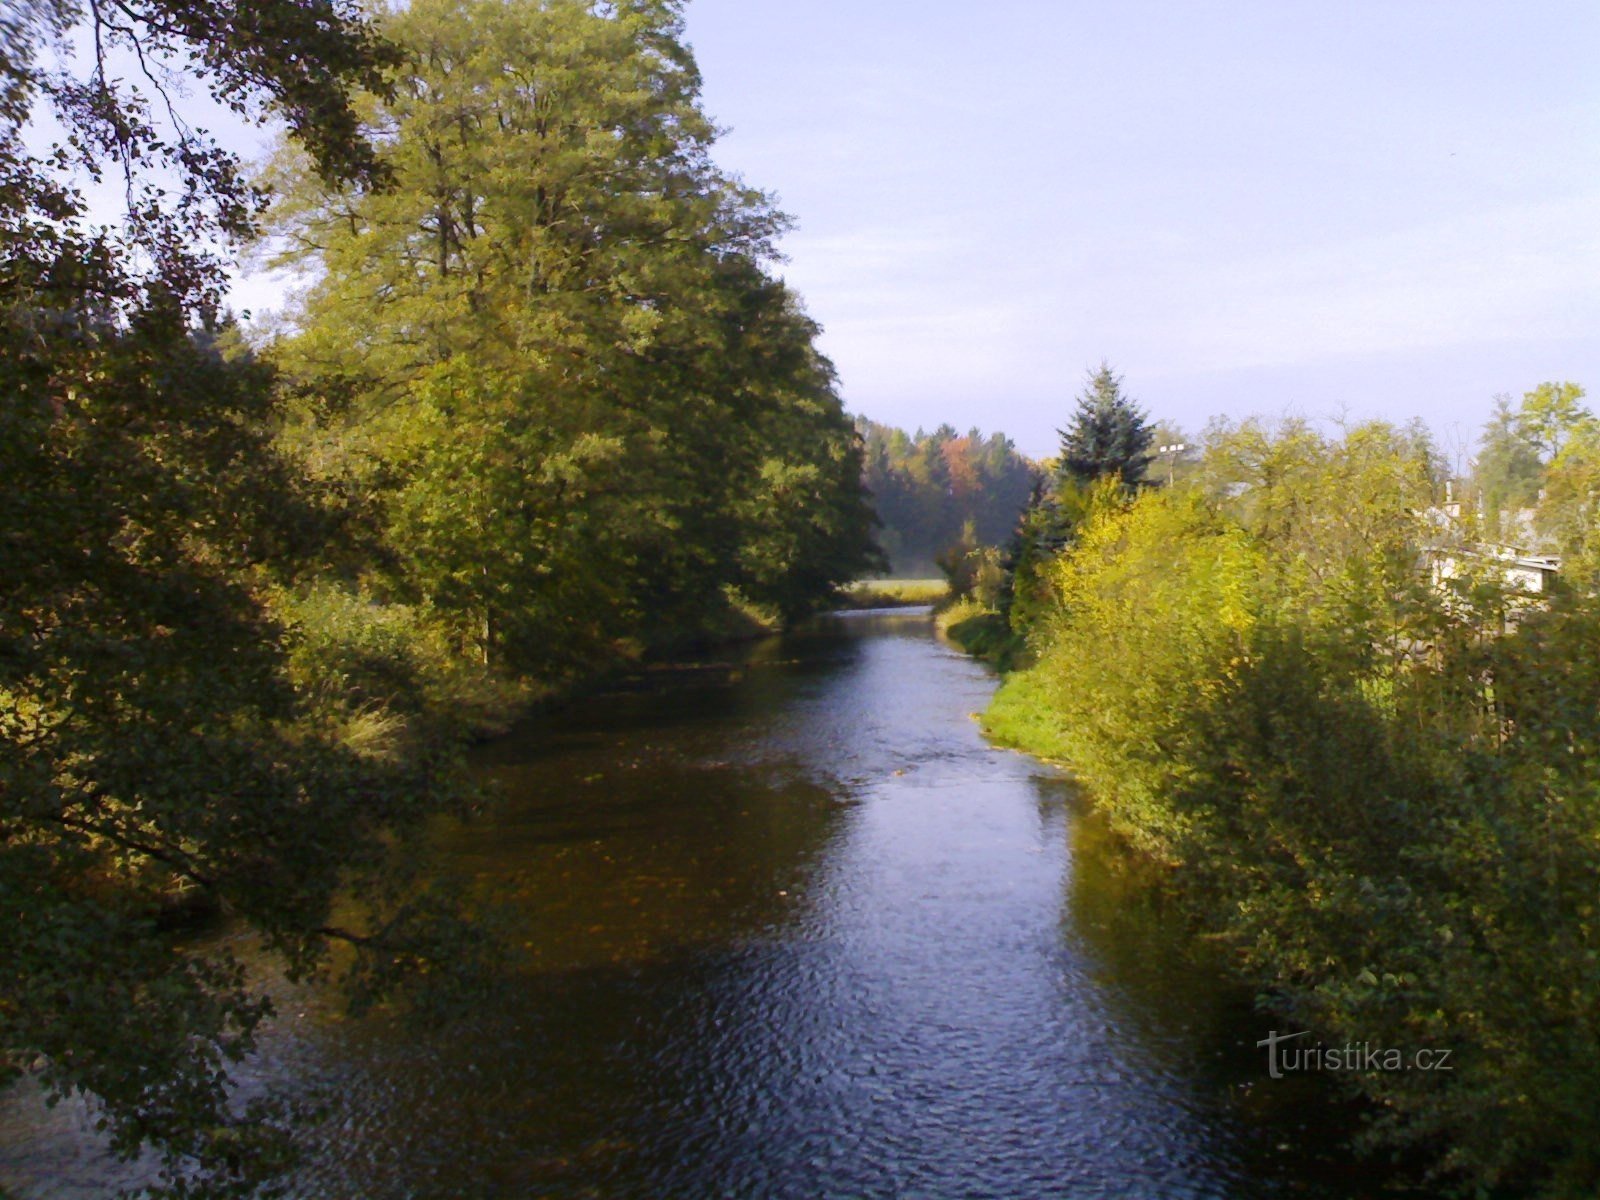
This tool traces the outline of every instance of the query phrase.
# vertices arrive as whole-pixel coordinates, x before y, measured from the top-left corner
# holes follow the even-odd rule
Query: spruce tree
[[[1129,489],[1140,484],[1153,457],[1147,452],[1155,436],[1140,408],[1122,393],[1122,379],[1103,361],[1099,369],[1090,374],[1086,390],[1078,397],[1078,408],[1068,429],[1060,430],[1061,450],[1057,474],[1058,490],[1067,485],[1087,486],[1104,477],[1116,474]]]

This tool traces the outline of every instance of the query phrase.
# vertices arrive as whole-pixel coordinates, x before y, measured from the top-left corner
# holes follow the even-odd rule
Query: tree
[[[1108,499],[1103,493],[1111,480],[1118,489],[1130,490],[1143,483],[1153,456],[1147,452],[1156,435],[1139,408],[1122,394],[1120,379],[1104,361],[1097,371],[1091,372],[1070,426],[1060,431],[1061,445],[1050,489],[1036,485],[1022,518],[1016,524],[1002,561],[1004,577],[1000,590],[1001,609],[1014,632],[1023,635],[1052,604],[1050,563],[1072,543],[1082,522]]]
[[[1002,432],[986,435],[976,428],[960,436],[953,427],[944,424],[930,434],[920,430],[915,435],[857,417],[866,455],[865,482],[883,526],[881,537],[895,571],[903,575],[932,571],[945,551],[961,543],[967,524],[977,545],[998,546],[1008,539],[1032,489],[1037,469]]]
[[[1538,447],[1528,439],[1508,398],[1497,397],[1497,406],[1480,439],[1480,447],[1474,468],[1474,488],[1483,506],[1488,528],[1497,534],[1502,526],[1502,516],[1533,505],[1536,501],[1542,470]]]
[[[96,304],[138,306],[144,285],[190,306],[214,305],[224,282],[223,257],[229,245],[250,234],[264,197],[244,178],[236,157],[180,118],[172,99],[197,71],[213,97],[247,118],[272,111],[326,177],[377,178],[369,146],[358,136],[351,91],[383,88],[395,55],[347,0],[311,0],[242,5],[206,0],[135,0],[83,8],[66,0],[36,0],[7,7],[0,21],[6,52],[0,61],[1,231],[8,261],[30,268],[6,275],[13,300],[39,287]],[[118,231],[91,230],[84,219],[82,184],[102,179],[109,169],[122,175],[126,208]],[[42,62],[42,52],[79,24],[87,28],[87,75]],[[41,153],[24,143],[23,132],[39,108],[50,112],[69,136]]]
[[[284,155],[274,174],[283,197],[273,225],[286,260],[315,269],[318,278],[272,357],[322,396],[301,439],[350,449],[327,469],[371,501],[381,536],[397,552],[375,581],[388,593],[450,622],[464,648],[515,670],[546,674],[609,652],[619,641],[691,628],[717,618],[726,588],[797,617],[870,562],[869,514],[859,487],[859,449],[799,301],[764,269],[784,220],[761,195],[718,170],[709,155],[715,130],[699,106],[699,80],[676,2],[599,7],[577,0],[426,0],[388,17],[384,28],[411,55],[392,95],[372,99],[361,112],[394,186],[331,188],[302,156]]]
[[[1078,397],[1078,408],[1069,427],[1060,431],[1061,449],[1057,482],[1088,486],[1103,477],[1115,474],[1128,489],[1138,486],[1143,480],[1153,456],[1147,453],[1155,435],[1141,410],[1121,393],[1122,380],[1104,363],[1089,375],[1087,389]]]
[[[1546,382],[1524,395],[1518,418],[1519,431],[1536,448],[1542,461],[1549,463],[1558,457],[1565,446],[1576,435],[1594,432],[1597,423],[1595,417],[1582,402],[1586,391],[1571,381],[1562,383]]]
[[[1007,680],[985,721],[993,733],[1067,763],[1112,829],[1166,869],[1154,873],[1169,903],[1217,941],[1275,1013],[1331,1043],[1364,1039],[1451,1049],[1451,1072],[1354,1071],[1348,1081],[1371,1099],[1370,1141],[1406,1143],[1431,1156],[1448,1191],[1480,1195],[1513,1188],[1555,1198],[1595,1195],[1600,1117],[1590,1102],[1600,1058],[1591,1030],[1599,994],[1594,896],[1600,873],[1600,750],[1594,717],[1600,698],[1600,613],[1591,599],[1560,588],[1505,628],[1493,582],[1446,593],[1417,568],[1439,531],[1427,516],[1443,472],[1424,430],[1368,423],[1332,440],[1301,422],[1212,426],[1194,487],[1122,492],[1111,476],[1069,550],[1051,565],[1051,612],[1035,625],[1036,667]],[[1594,496],[1582,433],[1573,434],[1561,455],[1574,472],[1574,518]]]
[[[1537,531],[1550,541],[1562,558],[1562,579],[1590,591],[1600,579],[1600,538],[1595,537],[1600,525],[1600,430],[1592,424],[1573,431],[1547,468],[1535,518]]]
[[[1515,409],[1508,397],[1498,397],[1496,410],[1481,435],[1473,482],[1489,529],[1497,536],[1517,542],[1529,539],[1530,529],[1517,515],[1540,506],[1549,475],[1563,459],[1568,446],[1592,444],[1598,426],[1594,417],[1582,403],[1584,392],[1577,384],[1545,382],[1526,394]],[[1535,517],[1535,528],[1544,533],[1552,532],[1553,523],[1570,526],[1570,520],[1547,515]],[[1569,528],[1559,536],[1562,543],[1571,543],[1574,530]],[[1562,471],[1570,476],[1570,463],[1564,463]]]
[[[153,1147],[184,1196],[242,1190],[283,1157],[284,1115],[259,1104],[235,1112],[226,1079],[270,1009],[226,948],[180,953],[165,928],[180,907],[221,908],[254,929],[297,979],[319,968],[332,938],[356,945],[350,981],[371,998],[433,947],[445,901],[394,869],[394,851],[416,838],[426,818],[459,798],[453,747],[427,737],[374,756],[319,722],[290,662],[294,639],[271,602],[330,536],[330,509],[271,440],[277,402],[270,372],[237,351],[214,311],[230,246],[249,233],[260,198],[230,154],[185,125],[166,101],[178,62],[241,113],[276,112],[322,174],[376,180],[382,175],[358,134],[350,91],[381,87],[394,56],[353,6],[334,0],[273,0],[237,5],[199,0],[134,0],[86,8],[43,0],[0,16],[0,469],[8,484],[0,521],[0,1083],[30,1075],[49,1097],[85,1096],[103,1118],[113,1149],[128,1156]],[[82,188],[109,172],[122,176],[128,211],[114,230],[91,225]],[[45,44],[83,23],[88,74],[40,65]],[[68,132],[61,145],[40,153],[23,144],[24,126],[47,107]],[[332,920],[334,898],[349,887],[362,898],[343,925]],[[139,85],[119,80],[118,53]]]
[[[998,607],[1014,634],[1027,635],[1036,620],[1049,610],[1053,600],[1050,564],[1071,545],[1083,522],[1098,508],[1113,501],[1108,493],[1114,490],[1120,496],[1121,483],[1109,475],[1088,488],[1071,481],[1048,487],[1048,479],[1041,474],[1004,550],[1000,564],[1002,572]]]

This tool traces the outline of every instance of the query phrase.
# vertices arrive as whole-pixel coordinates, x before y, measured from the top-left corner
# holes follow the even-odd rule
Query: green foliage
[[[992,735],[1069,763],[1122,837],[1162,864],[1196,927],[1220,939],[1282,1017],[1333,1042],[1453,1050],[1454,1071],[1358,1074],[1349,1080],[1373,1101],[1372,1139],[1418,1143],[1434,1152],[1442,1185],[1463,1192],[1518,1185],[1559,1197],[1591,1196],[1600,1184],[1600,1113],[1591,1102],[1600,1062],[1593,1014],[1600,1005],[1600,928],[1593,918],[1600,887],[1599,610],[1571,594],[1501,630],[1504,602],[1490,578],[1462,583],[1448,592],[1427,585],[1419,551],[1436,532],[1424,515],[1438,466],[1425,437],[1379,424],[1357,427],[1335,442],[1293,423],[1275,432],[1250,424],[1213,427],[1192,488],[1150,492],[1098,509],[1052,569],[1054,601],[1036,667],[1008,678],[985,721]]]
[[[274,176],[284,195],[274,226],[286,259],[318,269],[293,334],[272,349],[310,397],[292,440],[323,448],[323,468],[348,493],[363,496],[378,540],[393,550],[374,579],[399,601],[420,606],[454,629],[458,643],[488,663],[546,677],[606,659],[642,632],[664,641],[717,621],[725,592],[795,620],[872,566],[870,515],[860,488],[860,448],[835,394],[832,368],[815,350],[816,327],[764,265],[784,218],[710,161],[713,128],[698,107],[699,80],[674,3],[601,10],[577,0],[431,0],[391,16],[384,28],[411,56],[398,88],[363,111],[392,187],[329,189],[307,163],[284,154]]]
[[[1000,550],[996,547],[980,545],[977,541],[973,524],[969,521],[963,529],[960,540],[948,548],[938,557],[937,564],[945,578],[950,596],[958,600],[971,599],[986,608],[993,608],[999,601],[1003,578]]]
[[[340,740],[367,753],[394,754],[413,741],[447,741],[501,731],[506,718],[529,696],[527,685],[498,677],[460,654],[450,631],[413,606],[383,603],[324,577],[292,590],[279,589],[270,600],[284,626],[288,676],[319,723],[339,731]]]
[[[1030,669],[1008,675],[982,716],[983,729],[987,736],[998,744],[1022,750],[1053,763],[1064,764],[1069,763],[1069,749],[1065,737],[1065,726],[1054,706],[1052,686],[1047,669]]]
[[[141,0],[85,9],[47,0],[0,13],[0,465],[9,486],[0,535],[0,1076],[32,1075],[49,1098],[85,1097],[119,1154],[158,1153],[173,1195],[244,1195],[287,1162],[297,1114],[266,1104],[235,1106],[227,1081],[270,1009],[226,949],[181,949],[169,935],[174,912],[206,907],[243,924],[296,981],[332,970],[334,942],[346,995],[358,1009],[407,990],[426,1014],[458,1011],[500,953],[469,900],[430,884],[421,849],[432,818],[471,806],[458,749],[524,691],[488,668],[515,668],[547,683],[660,634],[715,627],[753,602],[797,618],[873,565],[859,446],[798,301],[764,270],[781,218],[762,197],[716,171],[676,3],[421,3],[380,19],[401,50],[343,0],[237,5]],[[232,156],[185,125],[163,91],[163,59],[182,64],[228,105],[281,115],[297,148],[282,155],[280,237],[316,273],[299,332],[258,362],[215,314],[227,251],[251,231],[263,197]],[[129,207],[117,231],[89,227],[81,185],[119,170]],[[92,65],[81,81],[41,62],[79,20]],[[68,135],[55,151],[34,155],[21,141],[36,106],[51,106]],[[141,84],[117,81],[105,54],[141,53]]]
[[[1112,816],[1117,829],[1144,847],[1161,851],[1176,838],[1179,815],[1164,808],[1167,783],[1163,770],[1180,736],[1181,711],[1169,702],[1174,692],[1226,674],[1253,617],[1246,595],[1261,567],[1246,537],[1213,517],[1195,493],[1176,499],[1152,492],[1127,507],[1112,504],[1088,521],[1073,548],[1053,565],[1056,611],[1037,637],[1047,647],[1038,670],[1049,688],[1048,708],[1063,722],[1063,741],[1053,747],[1095,793],[1114,783],[1118,797]],[[1122,745],[1115,730],[1139,730],[1137,745]],[[1176,559],[1170,550],[1176,544],[1192,545],[1195,552]],[[1158,617],[1181,606],[1184,618],[1165,621]],[[1139,755],[1144,770],[1128,770],[1131,755]],[[1060,669],[1075,654],[1072,672]],[[1148,612],[1150,619],[1133,619],[1138,611]]]
[[[225,947],[180,953],[167,930],[174,913],[209,906],[251,927],[295,979],[324,968],[330,937],[355,943],[351,974],[371,997],[384,994],[437,949],[449,906],[396,864],[430,816],[468,800],[450,743],[395,737],[378,701],[368,705],[369,726],[385,727],[382,747],[326,719],[318,666],[296,662],[275,601],[339,534],[339,512],[274,444],[275,396],[271,373],[227,348],[238,340],[214,318],[222,249],[248,231],[259,200],[231,156],[166,113],[159,63],[169,55],[191,63],[220,98],[244,112],[263,102],[283,116],[321,173],[375,179],[346,96],[352,86],[380,87],[391,55],[351,7],[321,2],[238,6],[136,1],[111,8],[39,4],[6,11],[0,106],[0,465],[9,486],[0,533],[0,1075],[30,1075],[50,1100],[84,1096],[117,1154],[156,1150],[174,1194],[242,1194],[285,1162],[292,1115],[267,1103],[235,1105],[227,1080],[270,1008]],[[89,226],[80,186],[118,168],[129,208],[115,232]],[[38,65],[44,43],[81,21],[91,27],[88,79]],[[61,148],[36,156],[21,141],[36,105],[51,107],[67,135]],[[148,91],[115,79],[104,56],[120,48],[143,54]],[[390,701],[408,681],[367,673]],[[454,925],[453,952],[481,943],[466,927]],[[337,930],[331,913],[347,890],[357,896]]]
[[[246,5],[196,0],[126,0],[113,6],[80,5],[69,0],[30,0],[0,12],[0,232],[9,300],[16,303],[36,287],[83,305],[136,313],[150,297],[145,289],[202,309],[215,307],[224,281],[222,252],[229,242],[250,235],[263,198],[244,177],[235,156],[178,116],[173,105],[188,71],[221,103],[249,118],[271,109],[324,176],[376,179],[371,154],[357,132],[350,91],[381,88],[395,55],[348,0],[303,0]],[[118,172],[126,207],[118,230],[92,229],[84,220],[83,187],[103,179],[109,168]],[[65,136],[45,150],[22,132],[42,110],[52,113]],[[59,43],[82,32],[84,75],[55,53]],[[123,74],[116,69],[117,54],[138,61],[141,71]],[[52,303],[32,311],[48,328]]]
[[[1583,402],[1584,390],[1576,384],[1546,382],[1524,395],[1515,409],[1507,397],[1498,398],[1496,411],[1483,432],[1471,482],[1471,493],[1482,511],[1483,523],[1491,537],[1509,544],[1524,545],[1539,536],[1552,539],[1563,552],[1582,552],[1581,515],[1573,509],[1581,506],[1583,463],[1590,459],[1600,428]],[[1546,491],[1553,486],[1559,495],[1547,506]],[[1537,508],[1531,528],[1523,515]]]
[[[119,1152],[157,1145],[176,1171],[185,1163],[222,1167],[263,1138],[255,1166],[271,1165],[265,1147],[282,1129],[270,1112],[232,1113],[222,1069],[245,1053],[267,1005],[249,990],[227,951],[178,956],[157,926],[179,898],[197,891],[259,931],[297,977],[323,964],[335,897],[352,887],[366,899],[350,933],[364,940],[360,958],[427,953],[407,932],[415,898],[391,867],[390,849],[461,792],[449,747],[417,742],[377,755],[344,741],[297,679],[270,601],[272,563],[310,557],[325,521],[268,442],[269,377],[193,338],[174,311],[146,313],[126,323],[83,323],[71,340],[10,336],[0,349],[0,375],[6,382],[0,464],[14,488],[0,520],[6,559],[0,617],[7,636],[0,662],[0,961],[0,1050],[6,1063],[30,1068],[49,1094],[88,1093],[103,1109]],[[383,680],[386,696],[406,681]]]
[[[1581,402],[1585,395],[1584,389],[1571,382],[1558,383],[1546,382],[1524,395],[1517,421],[1519,432],[1537,451],[1542,461],[1549,462],[1557,458],[1572,438],[1581,435],[1593,436],[1596,431],[1596,419]]]
[[[872,579],[857,582],[840,597],[840,607],[847,609],[869,609],[887,607],[915,607],[936,605],[949,597],[948,583],[943,580],[898,580]]]
[[[1058,485],[1069,483],[1088,488],[1105,476],[1115,476],[1130,489],[1143,481],[1153,457],[1148,452],[1155,435],[1139,408],[1121,392],[1122,381],[1105,362],[1098,370],[1090,373],[1085,391],[1079,396],[1077,409],[1069,426],[1060,431],[1061,447],[1057,472]]]
[[[1561,556],[1563,577],[1569,585],[1591,594],[1600,586],[1600,499],[1600,431],[1591,424],[1572,433],[1545,472],[1543,493],[1536,514],[1536,527]]]
[[[938,630],[969,654],[988,662],[1001,672],[1016,669],[1026,651],[1024,640],[1011,631],[1004,618],[993,608],[968,595],[940,611],[936,622]]]
[[[1489,529],[1499,531],[1503,525],[1502,516],[1532,506],[1537,499],[1542,470],[1538,449],[1526,436],[1507,398],[1500,397],[1494,415],[1483,433],[1475,471],[1475,492],[1484,509]]]
[[[1035,489],[1000,559],[1001,577],[997,609],[1019,636],[1027,639],[1055,602],[1049,564],[1072,544],[1080,527],[1100,504],[1115,503],[1123,488],[1118,478],[1108,477],[1088,487],[1058,477],[1054,489],[1047,491],[1042,480]]]
[[[1084,521],[1096,506],[1111,500],[1109,489],[1130,489],[1144,484],[1153,456],[1147,452],[1157,436],[1137,406],[1121,394],[1121,379],[1104,363],[1091,375],[1069,428],[1060,431],[1061,447],[1048,488],[1039,480],[1012,532],[1001,561],[1002,576],[997,607],[1015,633],[1024,640],[1031,636],[1037,621],[1054,603],[1047,564],[1071,545]]]

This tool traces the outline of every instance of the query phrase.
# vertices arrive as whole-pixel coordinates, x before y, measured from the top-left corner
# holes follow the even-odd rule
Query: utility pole
[[[1173,483],[1175,468],[1176,456],[1190,448],[1184,443],[1174,443],[1158,447],[1158,455],[1169,455],[1169,472],[1168,483],[1169,489]]]

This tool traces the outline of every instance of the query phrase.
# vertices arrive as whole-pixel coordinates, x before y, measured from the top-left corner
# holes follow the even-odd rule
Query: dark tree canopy
[[[1139,407],[1122,393],[1122,381],[1105,362],[1089,376],[1086,389],[1078,398],[1078,407],[1068,428],[1060,430],[1061,450],[1057,473],[1058,483],[1069,482],[1081,487],[1107,476],[1117,476],[1130,489],[1142,482],[1153,457],[1148,452],[1155,435]]]

